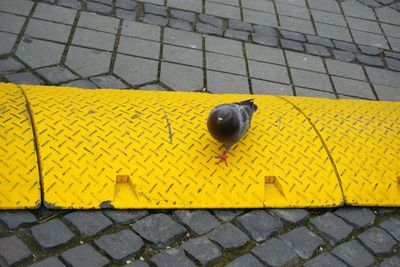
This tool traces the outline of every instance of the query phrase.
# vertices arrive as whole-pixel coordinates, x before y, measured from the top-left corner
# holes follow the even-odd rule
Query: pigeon
[[[213,108],[208,117],[207,122],[208,130],[212,137],[225,145],[226,149],[222,155],[216,156],[220,159],[216,164],[223,162],[227,165],[227,154],[232,145],[238,142],[247,132],[250,127],[252,117],[253,113],[259,108],[254,103],[252,98],[241,102],[222,104]]]

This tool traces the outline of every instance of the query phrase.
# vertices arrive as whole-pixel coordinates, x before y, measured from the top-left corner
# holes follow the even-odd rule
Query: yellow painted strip
[[[21,208],[32,208],[37,207],[40,203],[40,190],[39,173],[37,163],[37,157],[35,151],[33,134],[29,115],[24,96],[20,88],[12,84],[0,84],[0,209]]]
[[[338,206],[343,202],[338,181],[322,143],[305,116],[285,100],[272,96],[254,96],[259,109],[255,115],[249,135],[232,148],[228,156],[229,166],[216,165],[214,156],[221,153],[224,149],[207,133],[206,120],[211,108],[220,103],[243,100],[249,97],[244,95],[214,95],[199,93],[150,92],[127,90],[91,90],[61,87],[23,86],[33,112],[41,161],[45,202],[49,206],[68,208],[94,208],[110,206],[121,208],[217,208]]]
[[[337,101],[308,98],[293,98],[285,98],[302,110],[314,125],[323,138],[338,172],[343,188],[346,203],[351,205],[396,206],[400,205],[400,104],[394,102],[343,100]]]

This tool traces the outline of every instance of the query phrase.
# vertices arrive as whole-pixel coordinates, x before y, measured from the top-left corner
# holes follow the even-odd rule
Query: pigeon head
[[[226,124],[231,122],[233,118],[232,110],[228,108],[222,108],[218,111],[217,116],[217,123],[221,125]]]

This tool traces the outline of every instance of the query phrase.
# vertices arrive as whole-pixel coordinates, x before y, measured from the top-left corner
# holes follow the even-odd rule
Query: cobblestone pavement
[[[333,98],[352,98],[400,101],[400,2],[392,0],[273,0],[150,0],[144,1],[122,0],[44,0],[40,1],[18,0],[0,0],[0,81],[19,83],[75,86],[87,88],[133,88],[143,90],[203,91],[213,93],[244,93],[286,95],[302,95]],[[400,266],[400,214],[396,208],[368,208],[304,209],[210,210],[66,211],[41,209],[28,211],[0,211],[0,265],[69,266],[149,266],[193,266],[198,265],[221,266],[283,266]]]

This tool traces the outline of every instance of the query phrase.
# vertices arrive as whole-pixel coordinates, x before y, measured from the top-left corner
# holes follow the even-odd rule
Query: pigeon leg
[[[226,149],[223,153],[222,155],[219,155],[215,157],[219,159],[218,163],[217,161],[216,164],[218,164],[222,162],[225,162],[225,165],[228,166],[227,161],[227,155],[229,148],[230,150],[231,145],[226,145]]]

